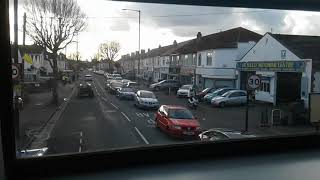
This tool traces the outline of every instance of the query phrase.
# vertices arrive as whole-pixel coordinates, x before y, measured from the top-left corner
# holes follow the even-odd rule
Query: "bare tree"
[[[81,10],[79,6],[75,0],[26,0],[25,3],[25,7],[28,17],[26,25],[27,26],[26,31],[27,35],[38,45],[42,46],[50,55],[48,60],[50,65],[53,70],[54,79],[52,95],[53,99],[53,103],[58,104],[58,100],[57,81],[59,77],[58,73],[57,62],[58,51],[64,49],[68,44],[72,43],[75,36],[86,28],[86,16]]]
[[[82,58],[82,57],[80,53],[78,52],[76,52],[71,54],[67,57],[72,60],[78,60],[76,59],[81,60]]]
[[[110,41],[112,42],[108,42],[100,44],[99,49],[99,54],[101,57],[102,58],[108,60],[114,61],[116,57],[117,57],[120,50],[120,45],[119,43],[115,41]]]

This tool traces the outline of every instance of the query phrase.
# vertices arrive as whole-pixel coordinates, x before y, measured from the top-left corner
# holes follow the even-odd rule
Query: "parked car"
[[[232,90],[230,91],[229,91],[220,96],[218,96],[214,98],[211,100],[211,104],[215,106],[224,107],[227,105],[241,105],[246,103],[247,102],[246,91],[240,90]]]
[[[158,110],[156,113],[155,121],[156,127],[161,129],[164,132],[170,135],[177,137],[190,137],[197,138],[198,134],[202,133],[201,132],[200,124],[198,121],[187,108],[182,106],[168,105],[162,105]]]
[[[162,81],[161,81],[157,83],[151,84],[149,87],[150,89],[158,91],[161,90],[171,88],[173,90],[178,90],[180,86],[180,83],[178,81],[174,80],[164,80]]]
[[[121,82],[117,81],[114,81],[110,82],[110,84],[108,90],[110,94],[116,94],[118,90],[119,89],[123,87],[123,84]]]
[[[233,88],[220,88],[211,93],[206,94],[203,99],[205,101],[203,102],[211,103],[211,100],[215,97],[220,96],[227,92],[231,90],[236,90]]]
[[[140,89],[139,88],[139,84],[135,82],[130,81],[130,83],[129,81],[126,85],[126,87],[130,87],[136,90]]]
[[[93,80],[92,75],[88,74],[86,75],[85,76],[85,81],[92,81]]]
[[[142,90],[138,90],[134,97],[134,105],[139,108],[150,108],[155,109],[159,108],[159,103],[156,97],[153,92],[149,91]]]
[[[116,95],[120,100],[125,99],[134,99],[135,94],[135,90],[133,88],[127,87],[121,87],[123,88],[119,88]]]
[[[130,80],[126,79],[122,79],[121,82],[124,83],[122,84],[126,86],[128,82],[132,82]]]
[[[200,92],[196,94],[196,95],[201,102],[206,94],[214,92],[216,89],[214,88],[206,88],[204,89]]]
[[[245,134],[239,131],[237,131],[229,129],[221,128],[214,128],[201,132],[203,133],[199,134],[199,139],[202,141],[213,141],[222,140],[237,139],[248,138],[252,138],[256,137],[256,135],[250,134]]]
[[[78,89],[78,97],[80,97],[84,95],[91,97],[95,96],[94,95],[92,87],[90,83],[86,82],[84,83],[80,83]]]
[[[115,78],[121,79],[119,78],[123,79],[122,78],[120,74],[112,74],[112,76],[115,80]]]
[[[184,85],[179,88],[177,92],[177,97],[190,97],[195,95],[196,91],[196,90],[195,86],[191,84],[186,84],[188,85]]]

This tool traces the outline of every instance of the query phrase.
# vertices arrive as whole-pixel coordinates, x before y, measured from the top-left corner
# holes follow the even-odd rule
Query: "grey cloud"
[[[175,35],[183,37],[194,37],[199,30],[205,34],[210,34],[220,30],[224,30],[235,27],[241,26],[241,22],[245,20],[262,29],[261,33],[268,31],[272,28],[275,32],[282,32],[285,25],[284,20],[287,11],[254,9],[240,8],[233,8],[211,7],[190,6],[172,5],[150,4],[140,4],[136,3],[134,4],[130,4],[130,8],[135,9],[140,9],[142,13],[142,23],[145,25],[154,25],[160,28],[170,28]],[[178,15],[182,14],[188,15],[197,14],[212,14],[214,15],[191,16],[163,17],[154,17],[152,16]],[[252,12],[253,11],[263,11],[261,12]],[[134,19],[130,19],[130,21],[134,21]],[[249,14],[248,11],[251,11]]]
[[[123,21],[116,21],[112,22],[112,25],[108,28],[112,31],[129,31],[130,29],[130,28],[129,24],[127,20]]]

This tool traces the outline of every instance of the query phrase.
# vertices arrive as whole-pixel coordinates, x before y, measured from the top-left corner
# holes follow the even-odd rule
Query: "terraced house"
[[[237,78],[236,71],[236,62],[262,37],[261,35],[241,27],[240,27],[212,34],[206,36],[202,36],[201,32],[198,32],[196,38],[181,42],[175,41],[170,45],[149,50],[145,53],[141,51],[140,75],[145,79],[152,79],[155,83],[160,79],[174,79],[178,80],[183,84],[196,84],[199,88],[214,87],[235,87]],[[129,62],[128,58],[122,57],[119,62]],[[137,56],[133,56],[131,60],[137,62],[138,60]]]

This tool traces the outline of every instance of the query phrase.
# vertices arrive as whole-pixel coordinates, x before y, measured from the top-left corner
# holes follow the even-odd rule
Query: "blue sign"
[[[270,61],[266,62],[264,61],[260,62],[257,61],[253,62],[238,62],[236,68],[241,71],[266,71],[285,72],[304,72],[305,70],[305,62],[303,61]]]

